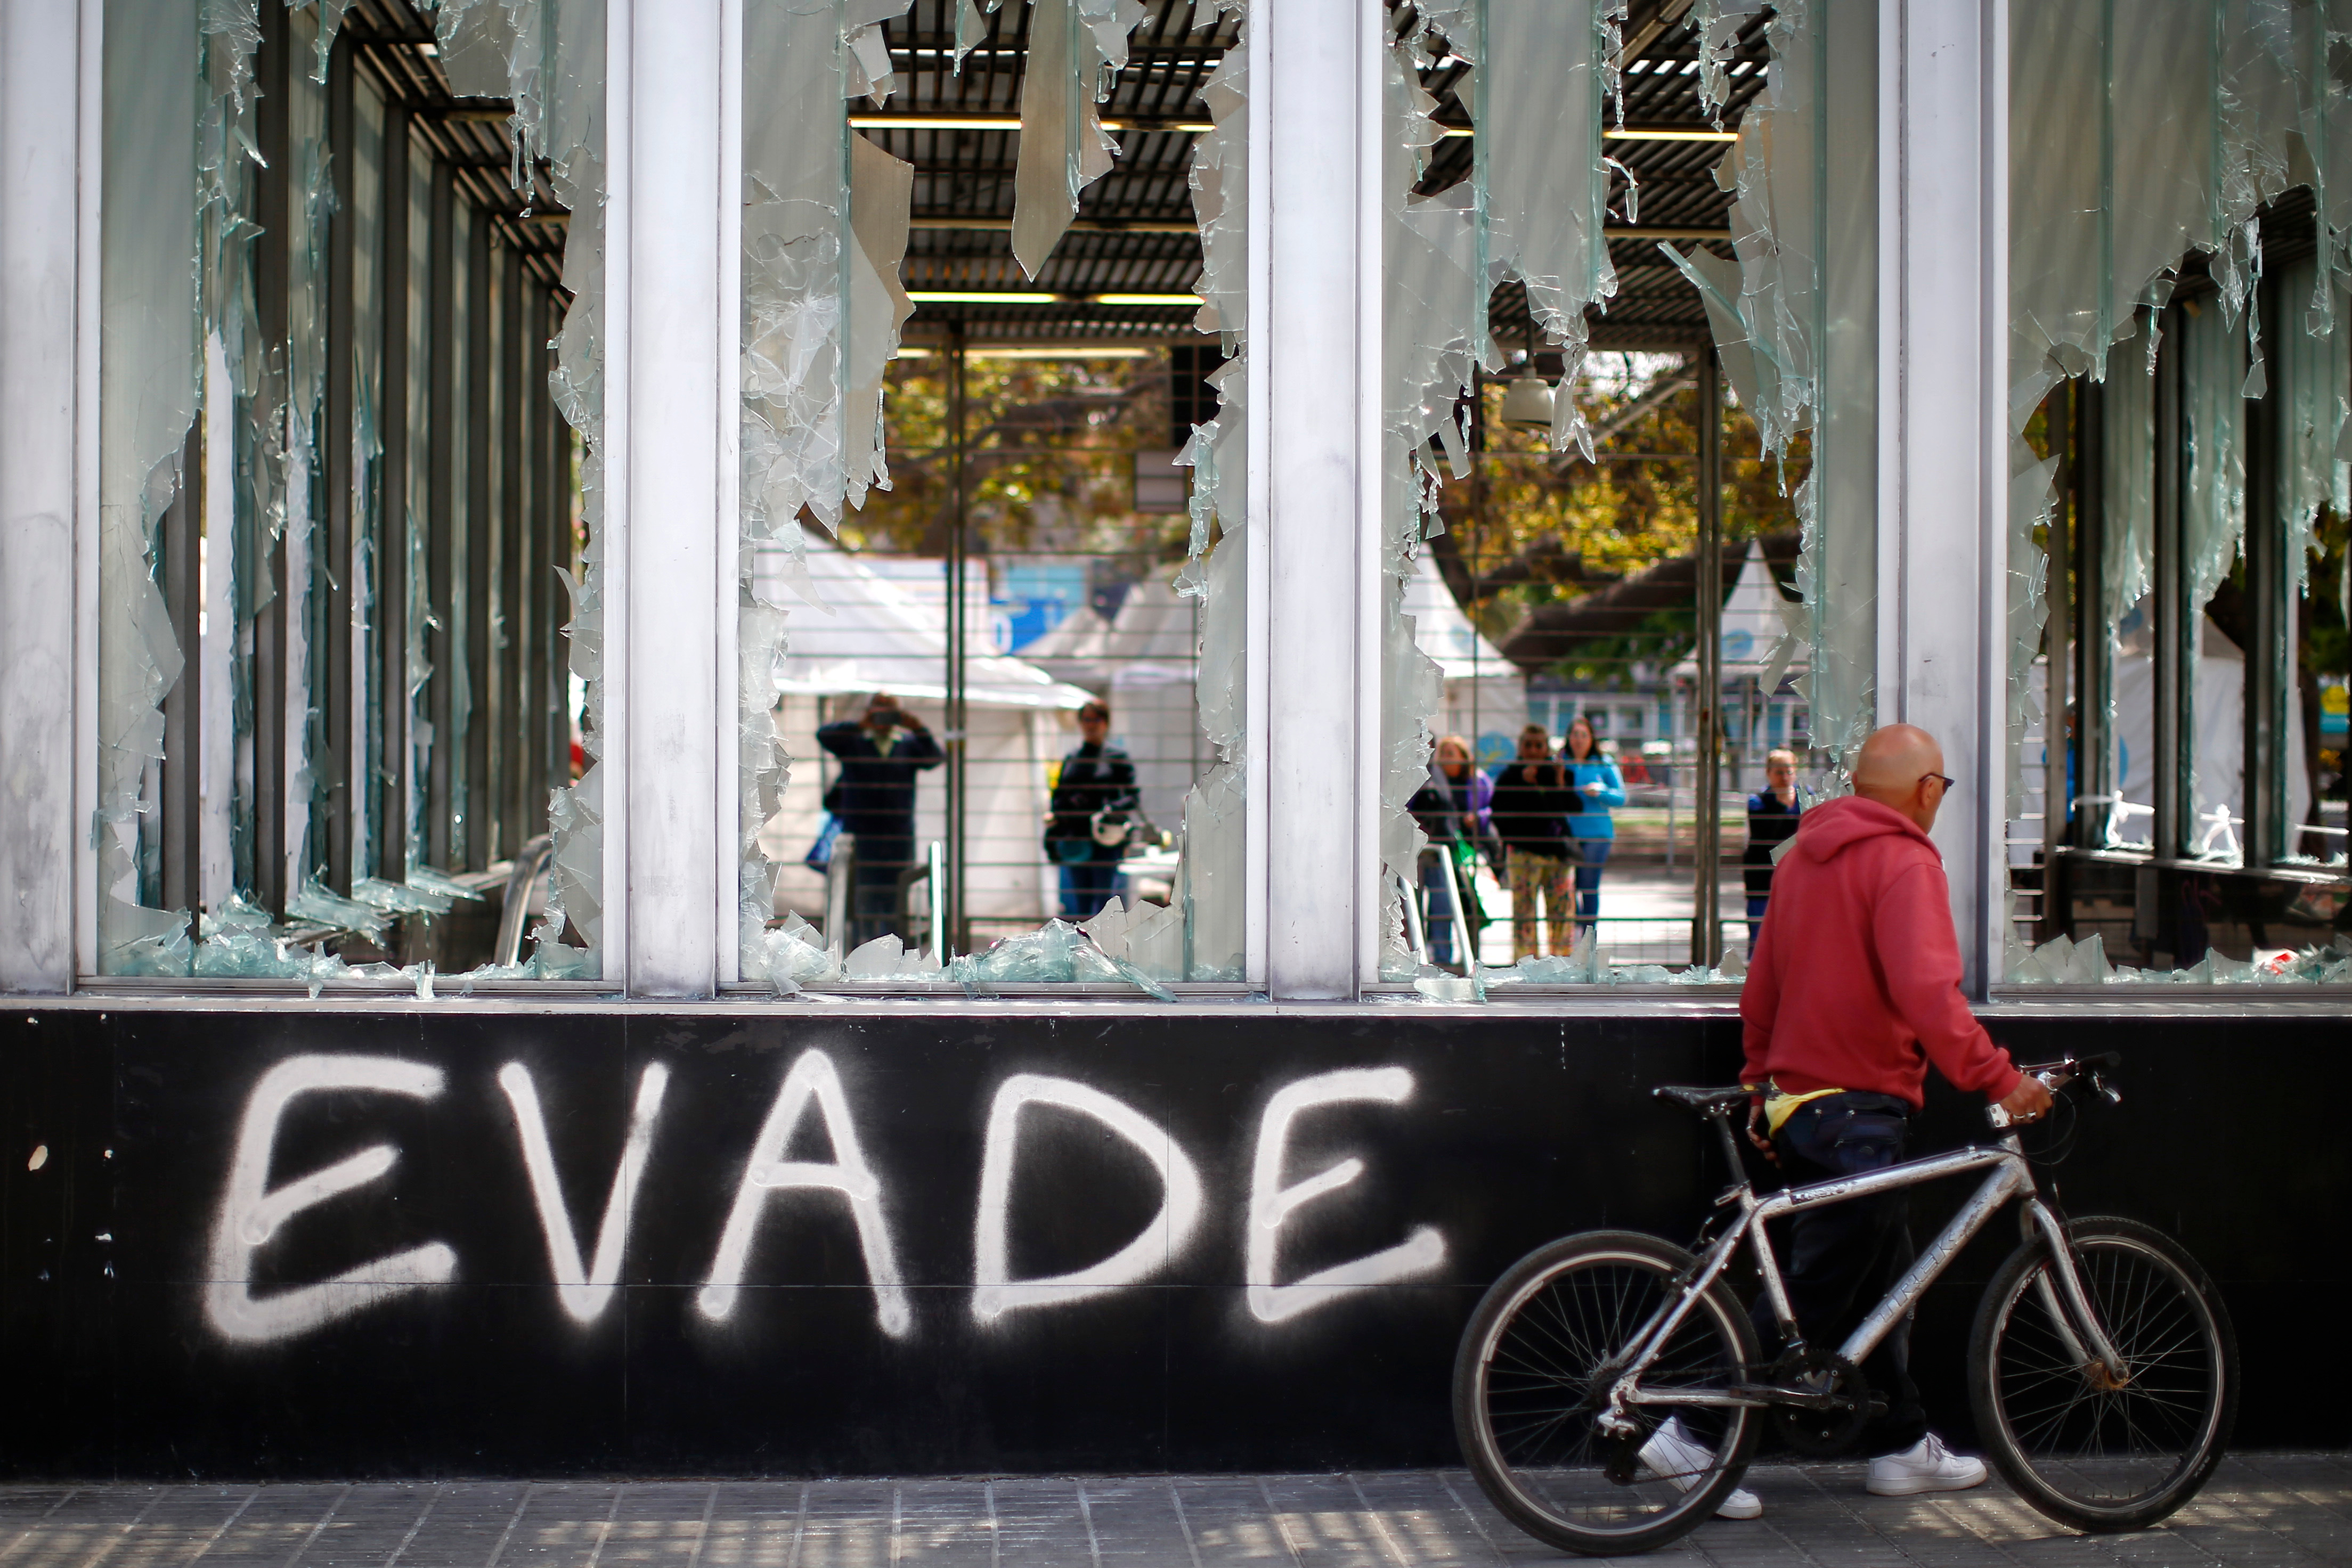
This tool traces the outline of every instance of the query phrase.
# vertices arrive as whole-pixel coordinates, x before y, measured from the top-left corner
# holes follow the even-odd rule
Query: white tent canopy
[[[810,695],[850,695],[887,689],[905,699],[945,700],[947,637],[944,588],[938,596],[920,595],[812,533],[806,544],[807,574],[818,600],[831,613],[810,607],[787,590],[786,558],[781,551],[761,551],[753,580],[758,598],[786,607],[790,614],[789,653],[776,684],[780,693]],[[986,616],[966,615],[965,697],[968,706],[1037,709],[1075,709],[1089,699],[1089,693],[1060,682],[1033,663],[992,651]]]
[[[779,551],[758,556],[753,584],[760,598],[787,610],[787,653],[777,679],[776,729],[793,765],[782,808],[761,829],[762,847],[780,862],[776,907],[823,919],[824,879],[800,862],[823,823],[822,794],[835,767],[815,741],[820,722],[854,713],[865,694],[888,690],[938,734],[944,731],[948,642],[943,593],[925,595],[813,535],[806,549],[810,585],[831,613],[811,606],[786,588],[788,559]],[[1041,839],[1048,768],[1076,738],[1069,715],[1091,697],[1024,660],[990,652],[987,617],[967,616],[965,763],[966,911],[980,919],[1041,919],[1055,906],[1056,874],[1045,862]],[[918,776],[914,832],[919,843],[947,836],[946,770],[942,766]]]
[[[1182,733],[1174,737],[1188,759],[1192,754],[1190,708],[1169,692],[1172,673],[1192,669],[1199,635],[1194,601],[1181,596],[1166,582],[1148,578],[1130,588],[1115,617],[1107,618],[1083,608],[1024,648],[1023,656],[1061,680],[1081,685],[1112,697],[1116,732],[1124,729],[1135,698],[1122,696],[1122,688],[1149,688],[1155,713],[1183,706]],[[1445,681],[1444,710],[1430,716],[1433,734],[1514,734],[1527,720],[1526,676],[1465,615],[1431,559],[1423,557],[1404,591],[1403,611],[1414,620],[1416,645],[1442,666]],[[1146,784],[1147,813],[1157,817],[1150,783]],[[1199,765],[1208,765],[1204,748]]]
[[[1769,673],[1774,649],[1790,625],[1784,612],[1799,609],[1782,594],[1757,543],[1750,541],[1736,583],[1723,608],[1720,636],[1721,671],[1725,678],[1759,677]],[[1695,653],[1674,666],[1670,674],[1680,679],[1696,679],[1700,672]],[[1801,643],[1787,667],[1787,674],[1799,674],[1810,666]]]
[[[1480,736],[1498,734],[1510,739],[1528,720],[1527,677],[1465,614],[1431,558],[1423,554],[1403,593],[1402,612],[1413,619],[1416,646],[1439,664],[1444,674],[1444,698],[1443,713],[1430,716],[1433,734],[1459,734],[1471,741],[1474,754]]]
[[[1116,670],[1139,662],[1190,669],[1198,647],[1197,601],[1180,596],[1170,584],[1150,577],[1130,586],[1115,617],[1104,618],[1090,605],[1081,607],[1023,649],[1023,657],[1058,679],[1098,689],[1108,685]]]

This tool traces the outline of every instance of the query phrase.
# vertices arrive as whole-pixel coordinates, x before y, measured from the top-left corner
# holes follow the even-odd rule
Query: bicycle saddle
[[[1729,1109],[1746,1103],[1750,1097],[1750,1092],[1745,1087],[1735,1085],[1725,1088],[1704,1088],[1682,1086],[1662,1086],[1653,1090],[1654,1096],[1701,1113]]]

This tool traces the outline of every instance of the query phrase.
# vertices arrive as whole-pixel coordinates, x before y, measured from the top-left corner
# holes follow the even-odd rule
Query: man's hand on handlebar
[[[2028,1073],[2021,1077],[2016,1088],[1998,1103],[1999,1109],[2014,1123],[2037,1121],[2051,1110],[2053,1101],[2051,1090],[2035,1075]]]

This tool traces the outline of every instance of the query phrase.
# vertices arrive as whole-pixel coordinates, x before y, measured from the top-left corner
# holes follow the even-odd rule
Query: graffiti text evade
[[[1207,1197],[1198,1166],[1165,1127],[1100,1089],[1068,1078],[1022,1072],[1004,1079],[989,1103],[978,1187],[970,1313],[982,1326],[1152,1281],[1198,1241]],[[433,1102],[446,1087],[440,1069],[388,1056],[317,1053],[287,1057],[264,1072],[247,1096],[212,1231],[202,1306],[209,1326],[229,1342],[278,1343],[385,1301],[457,1281],[462,1262],[455,1248],[439,1240],[386,1256],[322,1281],[256,1292],[257,1259],[293,1217],[386,1177],[401,1161],[400,1149],[383,1142],[272,1188],[268,1183],[281,1126],[295,1101],[315,1094],[385,1094]],[[878,1330],[901,1341],[915,1333],[914,1312],[891,1234],[886,1184],[867,1158],[846,1089],[826,1052],[808,1049],[792,1063],[746,1155],[719,1240],[694,1302],[703,1320],[724,1324],[735,1312],[777,1191],[800,1188],[835,1196],[855,1228]],[[1429,1276],[1444,1263],[1447,1244],[1435,1228],[1422,1225],[1393,1245],[1285,1282],[1282,1258],[1285,1227],[1305,1206],[1333,1201],[1366,1174],[1364,1160],[1353,1156],[1284,1186],[1294,1124],[1318,1107],[1355,1103],[1403,1105],[1415,1089],[1411,1071],[1392,1066],[1330,1071],[1294,1080],[1273,1092],[1258,1120],[1249,1169],[1243,1261],[1248,1311],[1261,1324],[1280,1325],[1374,1286]],[[1089,1119],[1144,1156],[1159,1183],[1158,1212],[1120,1248],[1088,1266],[1052,1276],[1014,1278],[1008,1242],[1025,1110],[1034,1105]],[[645,1171],[658,1153],[668,1068],[655,1062],[641,1073],[622,1151],[611,1173],[601,1213],[575,1217],[565,1199],[537,1082],[524,1064],[509,1061],[496,1076],[509,1110],[562,1312],[582,1326],[599,1322],[618,1291]],[[785,1158],[796,1132],[814,1116],[834,1155],[824,1163]],[[593,1248],[583,1255],[585,1224],[593,1223]]]

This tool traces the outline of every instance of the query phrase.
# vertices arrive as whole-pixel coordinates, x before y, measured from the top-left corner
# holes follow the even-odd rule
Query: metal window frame
[[[370,873],[391,882],[405,879],[411,795],[414,785],[407,680],[410,525],[408,488],[411,436],[408,425],[411,177],[410,110],[396,99],[387,99],[384,124],[379,269],[382,390],[379,394],[380,472],[374,557],[376,662],[381,697],[377,717],[383,805],[374,823],[376,862]]]
[[[710,996],[732,972],[734,755],[732,528],[736,219],[727,180],[739,157],[740,0],[608,3],[605,468],[604,955],[606,981],[645,997]],[[1377,732],[1377,395],[1378,300],[1379,8],[1352,0],[1263,5],[1251,26],[1250,430],[1247,894],[1249,982],[1280,998],[1356,997],[1377,978],[1377,750],[1360,738]],[[1969,796],[1940,827],[1971,990],[1981,997],[1998,967],[2005,867],[2000,730],[2005,568],[2006,5],[1881,0],[1880,714],[1937,729]],[[96,795],[97,183],[79,181],[71,239],[47,239],[46,254],[74,257],[73,816],[87,823]],[[41,47],[4,61],[12,128],[37,104],[74,127],[80,171],[98,167],[103,0],[80,0],[71,23],[1,11],[10,29],[40,28]],[[70,926],[77,974],[96,971],[96,859],[74,833]],[[542,779],[560,777],[568,674],[551,643],[542,706],[552,720]],[[282,900],[282,803],[264,789],[260,886]],[[563,434],[549,430],[548,528],[564,527]],[[443,544],[456,499],[438,462],[425,514]],[[1336,747],[1300,717],[1328,710],[1355,725]],[[38,952],[58,917],[0,932]],[[448,661],[436,658],[435,708],[446,712]],[[0,243],[23,246],[13,196]],[[260,745],[284,706],[262,699]],[[445,170],[434,192],[436,226],[447,213]],[[442,558],[432,586],[446,592],[457,561]],[[433,288],[426,308],[446,319],[447,290]],[[1334,656],[1332,624],[1349,627],[1347,651]],[[24,371],[7,359],[12,409]],[[437,747],[428,789],[446,776]],[[39,723],[7,715],[10,736]]]
[[[88,543],[77,538],[78,498],[95,472],[79,392],[96,366],[94,340],[82,329],[94,307],[93,256],[85,243],[93,181],[77,183],[76,173],[95,138],[89,82],[96,50],[84,40],[95,0],[81,5],[0,4],[0,775],[10,781],[0,794],[0,992],[56,993],[71,988],[79,956],[94,948],[94,925],[86,936],[79,915],[92,909],[95,862],[75,852],[95,789],[96,747],[77,656],[83,643]]]

